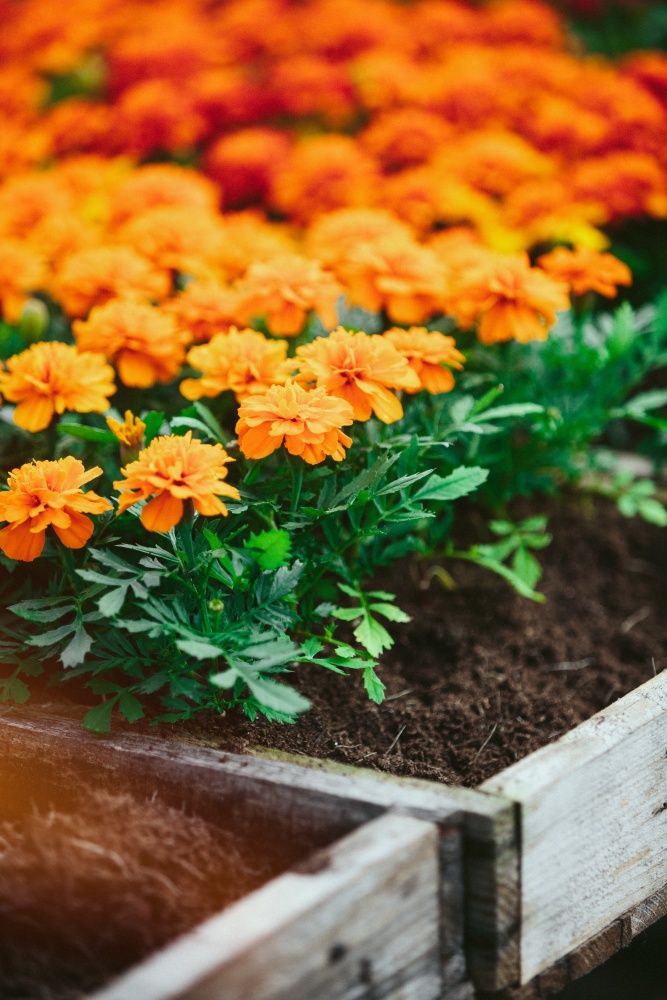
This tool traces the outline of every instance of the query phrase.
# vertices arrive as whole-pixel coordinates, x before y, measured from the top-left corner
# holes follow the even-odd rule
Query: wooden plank
[[[438,833],[436,825],[407,817],[387,815],[360,828],[332,847],[249,896],[93,996],[89,1000],[310,1000],[438,1000],[441,996],[438,925]]]
[[[442,824],[462,817],[464,832],[463,864],[465,905],[463,922],[468,975],[479,989],[493,991],[518,982],[520,973],[519,963],[520,905],[519,894],[519,849],[517,817],[514,803],[500,795],[463,788],[448,787],[431,781],[399,777],[356,767],[255,747],[252,751],[258,758],[286,764],[297,764],[315,774],[318,787],[334,794],[339,780],[344,778],[348,794],[360,795],[400,814],[411,815]],[[452,952],[460,948],[461,919],[454,916],[459,906],[456,891],[443,892],[443,914],[451,913]],[[458,973],[444,970],[445,982],[452,989]],[[458,872],[458,864],[449,865],[449,871]],[[454,929],[458,923],[458,939]],[[443,873],[443,885],[448,884]],[[443,955],[448,953],[444,944]]]
[[[642,903],[667,882],[667,769],[664,762],[667,743],[667,673],[662,673],[561,738],[557,743],[543,748],[483,784],[481,789],[513,799],[520,806],[521,862],[521,983],[526,983],[595,936],[623,914]]]

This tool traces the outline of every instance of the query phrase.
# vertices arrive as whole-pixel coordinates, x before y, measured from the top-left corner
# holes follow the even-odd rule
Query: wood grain
[[[222,913],[136,969],[93,996],[88,1000],[318,1000],[440,1000],[441,990],[438,920],[438,831],[434,824],[389,814],[366,825],[313,858],[299,870],[285,874]]]
[[[521,853],[521,983],[526,983],[603,931],[609,924],[653,895],[667,882],[667,673],[662,673],[549,746],[543,748],[483,784],[482,789],[514,800],[520,807]]]

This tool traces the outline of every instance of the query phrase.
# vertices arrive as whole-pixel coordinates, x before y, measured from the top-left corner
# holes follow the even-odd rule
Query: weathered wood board
[[[636,925],[646,926],[661,910],[662,904],[653,910],[647,901],[667,883],[667,672],[657,676],[550,745],[534,753],[483,784],[481,789],[513,800],[519,805],[521,848],[521,898],[520,983],[526,983],[602,933],[615,920],[634,908]]]
[[[406,817],[388,815],[370,822],[299,867],[261,888],[94,995],[89,1000],[297,1000],[438,1000],[442,997],[438,924],[438,831],[434,824]]]

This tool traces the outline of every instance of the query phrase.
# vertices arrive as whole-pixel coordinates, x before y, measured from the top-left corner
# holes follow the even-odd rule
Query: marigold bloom
[[[92,492],[84,493],[80,487],[103,473],[99,466],[87,471],[79,460],[69,456],[56,461],[38,461],[26,464],[12,471],[8,479],[9,490],[0,492],[0,520],[9,522],[8,526],[0,531],[0,548],[8,558],[23,561],[32,561],[40,555],[44,547],[46,530],[51,525],[62,544],[69,548],[82,548],[93,533],[93,522],[85,514],[99,514],[111,509],[109,501]]]
[[[456,349],[454,338],[438,332],[430,332],[420,327],[412,327],[407,330],[397,328],[393,328],[385,332],[384,336],[408,362],[420,379],[420,387],[433,394],[448,392],[454,388],[454,377],[450,368],[462,370],[465,359],[463,354]],[[419,390],[409,387],[406,392],[414,393]]]
[[[275,258],[296,253],[295,241],[284,226],[268,222],[262,214],[255,210],[247,210],[226,215],[221,219],[220,240],[212,256],[215,267],[227,280],[231,281],[243,276],[252,263],[258,261],[271,261]]]
[[[225,390],[231,389],[239,400],[248,395],[265,392],[271,385],[284,383],[295,367],[295,362],[287,358],[287,340],[269,340],[260,333],[250,329],[238,330],[232,326],[229,332],[216,335],[209,343],[194,347],[188,352],[187,361],[191,366],[203,372],[203,377],[199,379],[185,379],[180,386],[180,391],[189,400],[218,396]]]
[[[337,319],[336,303],[342,291],[331,273],[322,270],[318,262],[296,255],[286,255],[266,262],[258,261],[250,266],[245,277],[237,286],[239,297],[238,315],[240,320],[247,323],[254,317],[265,317],[269,330],[276,335],[295,336],[303,329],[309,310],[315,310],[326,329],[335,326]]]
[[[94,412],[103,413],[109,406],[109,396],[116,392],[113,369],[105,361],[104,354],[78,351],[75,347],[63,343],[46,341],[31,345],[28,349],[7,360],[7,371],[0,371],[0,391],[8,401],[18,404],[14,412],[14,422],[31,433],[46,429],[55,414],[61,415],[66,411],[82,413]]]
[[[5,320],[11,323],[17,322],[29,292],[43,288],[46,281],[46,273],[43,260],[35,251],[27,247],[19,240],[7,239],[0,241],[0,309]]]
[[[248,458],[260,459],[267,456],[284,444],[290,454],[299,456],[310,465],[318,464],[328,455],[340,462],[346,455],[345,449],[351,446],[353,440],[340,429],[353,423],[353,409],[346,401],[327,394],[325,387],[306,390],[290,380],[285,386],[273,385],[264,394],[248,396],[241,404],[236,428],[241,452]]]
[[[102,305],[113,299],[129,299],[148,302],[161,300],[169,293],[171,283],[169,275],[131,248],[124,246],[101,246],[79,251],[65,259],[53,282],[53,294],[69,316],[81,318],[87,315],[94,306]]]
[[[183,292],[163,304],[163,310],[175,317],[180,328],[188,332],[190,339],[199,343],[211,340],[216,334],[227,331],[234,324],[238,309],[238,295],[234,290],[214,281],[204,281],[196,280],[189,283]]]
[[[112,432],[116,437],[120,444],[128,448],[136,448],[142,444],[146,425],[141,419],[133,414],[131,410],[126,410],[122,424],[117,420],[111,417],[106,418],[107,425]]]
[[[133,247],[136,251],[153,262],[157,267],[200,276],[210,276],[211,264],[222,238],[221,219],[214,213],[179,205],[172,205],[151,209],[129,220],[117,233],[118,241]]]
[[[515,339],[521,342],[546,339],[549,328],[556,324],[556,311],[569,309],[568,285],[554,280],[538,268],[531,268],[527,254],[506,255],[491,255],[477,266],[457,276],[449,297],[449,304],[452,314],[466,327],[478,320],[478,337],[483,344],[490,344]]]
[[[99,350],[115,365],[124,385],[148,389],[153,384],[170,382],[178,374],[184,359],[187,336],[177,326],[173,316],[151,306],[124,300],[113,300],[105,305],[94,308],[86,321],[76,320],[71,328],[80,350]]]
[[[574,295],[581,296],[590,290],[610,298],[616,297],[618,285],[628,286],[632,284],[632,273],[628,266],[610,253],[599,253],[593,250],[582,249],[570,250],[564,247],[559,247],[537,259],[538,266],[554,279],[568,283]]]
[[[125,479],[114,482],[114,488],[120,490],[118,513],[122,513],[139,501],[153,497],[141,511],[141,521],[146,530],[167,533],[183,518],[184,501],[191,500],[196,511],[203,515],[227,515],[228,511],[220,496],[239,499],[239,490],[224,481],[227,475],[226,465],[232,460],[220,444],[206,444],[193,437],[189,430],[183,437],[174,435],[157,437],[139,455],[137,459],[120,470]]]
[[[264,199],[268,194],[276,168],[288,154],[292,141],[288,133],[271,128],[255,127],[238,130],[222,136],[209,147],[204,162],[206,172],[222,186],[226,206],[234,208]]]
[[[111,218],[114,225],[156,208],[178,206],[209,212],[217,211],[220,200],[220,192],[212,181],[193,170],[170,163],[148,164],[135,170],[113,193],[111,200]]]
[[[323,387],[331,395],[345,400],[351,404],[355,420],[364,421],[369,419],[373,412],[384,423],[394,422],[403,416],[402,404],[391,389],[419,390],[420,386],[419,378],[408,362],[389,341],[380,336],[354,333],[339,327],[327,337],[321,337],[297,349],[300,370],[299,381],[304,382],[314,381],[317,387]]]
[[[338,265],[338,274],[352,303],[375,313],[384,308],[395,323],[418,324],[440,310],[445,289],[443,266],[435,253],[410,239],[391,236],[360,246],[350,252],[346,260]]]
[[[370,208],[344,208],[320,216],[312,222],[305,234],[306,248],[309,255],[319,260],[322,264],[336,272],[339,264],[347,259],[350,253],[362,243],[372,243],[384,237],[411,238],[412,234],[410,227],[386,210]]]

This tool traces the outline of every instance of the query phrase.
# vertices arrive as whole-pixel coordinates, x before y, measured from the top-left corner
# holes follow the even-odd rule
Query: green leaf
[[[520,417],[545,412],[545,408],[539,404],[527,403],[516,403],[503,405],[486,410],[483,414],[478,414],[475,418],[478,423],[496,419],[504,419],[510,417]]]
[[[663,505],[657,500],[650,498],[641,498],[637,504],[637,510],[641,517],[648,522],[661,527],[667,526],[667,511]]]
[[[292,688],[267,678],[244,676],[245,681],[257,701],[271,709],[291,715],[297,714],[307,710],[312,706],[310,701]]]
[[[217,646],[202,639],[187,639],[176,641],[176,645],[181,651],[194,658],[200,660],[210,659],[221,655],[222,650]]]
[[[370,605],[370,609],[393,622],[404,623],[411,621],[411,617],[405,612],[394,604],[386,603],[374,603]]]
[[[12,677],[9,681],[5,689],[8,696],[17,704],[23,704],[29,699],[30,695],[29,687],[18,677]]]
[[[268,596],[268,601],[273,601],[286,596],[293,591],[300,579],[305,567],[304,563],[296,560],[291,568],[284,566],[280,567],[277,571],[271,585]]]
[[[193,405],[200,418],[207,426],[217,441],[225,445],[228,440],[228,435],[226,435],[222,427],[218,421],[207,407],[199,401],[195,401]]]
[[[627,415],[634,416],[642,415],[651,410],[660,408],[667,405],[667,390],[661,389],[656,389],[641,393],[626,402],[623,408],[623,412]]]
[[[97,605],[100,613],[106,617],[112,617],[121,611],[129,587],[125,585],[111,589],[99,600]]]
[[[75,610],[75,602],[70,598],[52,599],[48,598],[37,600],[25,601],[9,606],[8,610],[25,620],[38,623],[52,622]],[[54,604],[59,606],[53,607]]]
[[[133,723],[144,716],[144,712],[141,703],[135,696],[128,692],[124,692],[119,695],[118,706],[119,712],[129,723]]]
[[[227,670],[212,675],[208,678],[211,684],[224,688],[232,687],[239,675],[235,669],[231,668]]]
[[[521,580],[525,582],[527,586],[533,589],[539,580],[542,574],[542,570],[540,565],[536,558],[523,546],[519,546],[514,555],[512,562],[512,567],[514,571]]]
[[[355,608],[337,608],[331,611],[330,613],[332,617],[345,621],[353,621],[363,615],[364,611],[360,606]]]
[[[422,501],[428,500],[449,501],[471,493],[487,480],[489,471],[480,467],[459,467],[444,479],[437,475],[433,475],[421,489],[416,492],[414,499]]]
[[[142,419],[146,426],[144,433],[144,442],[146,446],[159,434],[165,421],[165,417],[164,413],[157,411],[149,411]]]
[[[423,479],[430,474],[434,470],[430,469],[415,474],[402,476],[377,491],[373,491],[373,495],[377,497],[397,492],[406,488],[414,483]]]
[[[76,666],[84,661],[86,655],[90,650],[93,640],[86,631],[82,623],[79,623],[71,641],[60,654],[60,660],[64,668]]]
[[[393,647],[394,641],[388,631],[378,622],[366,613],[360,623],[354,630],[354,636],[358,641],[370,654],[374,658],[378,657],[384,650]]]
[[[244,546],[263,570],[274,570],[286,564],[291,554],[291,541],[289,533],[282,529],[275,529],[251,534]]]
[[[337,585],[340,590],[347,595],[354,598],[358,598],[359,595],[358,590],[342,582],[338,582]]]
[[[85,715],[82,722],[83,727],[94,732],[105,733],[110,731],[112,711],[117,699],[112,698],[89,710]]]
[[[72,633],[77,626],[74,622],[69,624],[31,637],[26,640],[28,644],[41,647],[57,643]]]
[[[363,680],[365,689],[370,699],[377,704],[381,704],[384,700],[385,685],[377,675],[372,665],[365,668],[363,674]]]
[[[109,430],[92,427],[76,423],[61,421],[57,426],[57,432],[63,435],[67,434],[77,439],[99,443],[116,443],[117,440],[114,434]]]

